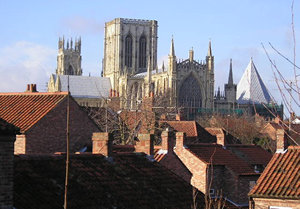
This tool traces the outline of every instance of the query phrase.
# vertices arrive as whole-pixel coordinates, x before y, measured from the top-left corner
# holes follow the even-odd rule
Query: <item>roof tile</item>
[[[274,153],[273,157],[260,177],[255,187],[250,191],[249,195],[253,197],[262,197],[279,198],[296,199],[300,199],[300,146],[291,146],[283,153]]]
[[[59,103],[66,98],[68,92],[52,93],[29,93],[0,93],[0,117],[17,127],[19,127],[21,132],[25,132],[30,129],[30,128],[50,111]]]

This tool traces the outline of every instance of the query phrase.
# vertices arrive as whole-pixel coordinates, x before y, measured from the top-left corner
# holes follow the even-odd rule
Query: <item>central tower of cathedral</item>
[[[143,20],[133,19],[117,18],[105,24],[104,56],[103,63],[103,76],[110,78],[113,90],[120,92],[122,91],[119,82],[119,78],[126,73],[130,76],[140,73],[146,72],[149,67],[151,71],[157,66],[157,21],[153,20]]]

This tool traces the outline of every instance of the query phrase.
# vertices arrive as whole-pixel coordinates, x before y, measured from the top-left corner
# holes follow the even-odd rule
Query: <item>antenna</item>
[[[68,82],[67,86],[68,90],[67,99],[67,134],[66,132],[67,140],[67,146],[66,163],[66,168],[65,185],[64,202],[64,209],[67,209],[67,199],[68,187],[69,169],[69,127],[70,109],[70,99],[69,82],[69,75],[66,77],[68,78]]]

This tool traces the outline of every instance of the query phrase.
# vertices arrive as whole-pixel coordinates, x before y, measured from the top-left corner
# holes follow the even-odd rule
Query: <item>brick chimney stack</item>
[[[277,152],[281,152],[287,149],[287,140],[285,138],[284,129],[277,129],[276,134],[276,150]]]
[[[186,135],[184,132],[176,132],[176,149],[177,151],[181,151],[183,148],[185,143]]]
[[[174,132],[167,131],[163,131],[161,135],[162,143],[162,150],[166,150],[169,152],[167,153],[173,152],[174,145],[175,143],[174,136]]]
[[[154,153],[154,135],[152,134],[138,134],[138,141],[136,142],[135,149],[136,152],[143,152],[148,155],[153,155]]]
[[[101,154],[107,157],[110,157],[112,152],[112,142],[111,137],[113,136],[109,133],[105,132],[95,132],[94,134],[93,132],[92,140],[93,144],[92,151],[93,154]]]
[[[26,92],[37,92],[37,89],[36,84],[27,84],[27,87]]]
[[[217,140],[216,139],[216,143],[223,146],[223,147],[226,146],[226,142],[224,132],[222,128],[221,128],[208,127],[204,129],[209,132],[211,135],[215,136]]]

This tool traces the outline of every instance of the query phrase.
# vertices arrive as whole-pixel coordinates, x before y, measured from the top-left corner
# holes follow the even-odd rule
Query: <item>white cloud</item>
[[[13,92],[24,91],[27,83],[35,83],[39,86],[36,87],[41,91],[46,89],[45,86],[50,74],[54,73],[56,56],[56,50],[37,44],[24,41],[20,41],[13,44],[0,49],[0,92]]]
[[[103,33],[104,29],[104,22],[100,22],[95,19],[83,17],[84,16],[73,16],[71,17],[67,17],[63,19],[62,18],[61,25],[62,29],[72,33],[83,34],[87,34],[91,33],[92,34],[96,34]]]

